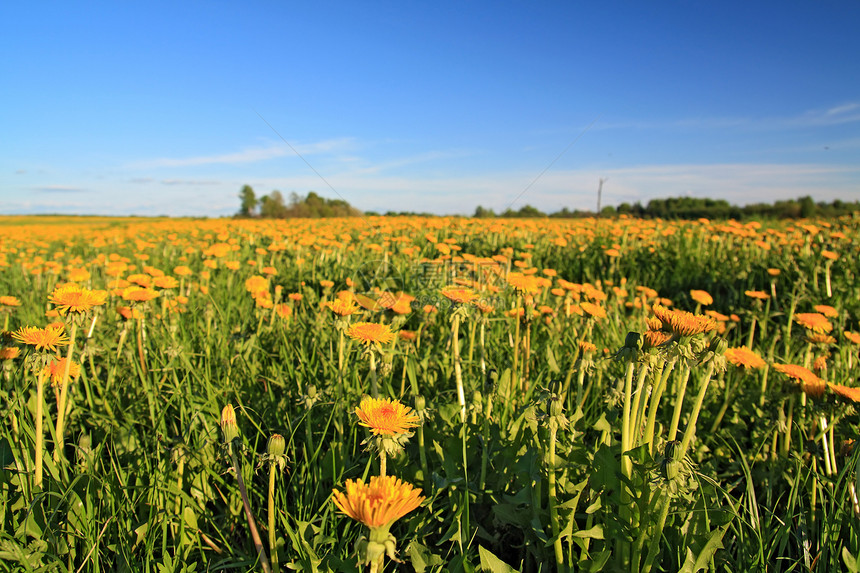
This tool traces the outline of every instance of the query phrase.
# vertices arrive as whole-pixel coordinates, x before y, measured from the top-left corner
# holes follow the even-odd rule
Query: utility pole
[[[599,218],[601,211],[601,205],[602,189],[604,182],[608,180],[608,178],[600,178],[599,183],[597,195],[597,215]]]

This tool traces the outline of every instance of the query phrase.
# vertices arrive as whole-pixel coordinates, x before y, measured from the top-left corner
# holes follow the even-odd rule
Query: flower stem
[[[66,358],[64,374],[58,406],[56,426],[56,438],[57,442],[54,452],[54,457],[55,461],[60,461],[63,452],[64,444],[65,414],[69,388],[69,374],[74,347],[77,328],[77,323],[73,322],[70,332],[69,339],[70,339]]]
[[[251,511],[250,504],[237,456],[231,442],[228,446],[237,480],[243,504],[244,510],[251,534],[262,568],[265,573],[271,573],[272,570],[268,559],[253,516]]]
[[[268,490],[268,529],[269,549],[271,557],[271,565],[274,572],[279,571],[277,547],[275,523],[275,508],[274,497],[275,487],[276,463],[270,463],[270,468]]]
[[[44,392],[44,370],[40,370],[37,379],[37,397],[35,419],[35,467],[34,488],[40,488],[43,480],[43,451],[44,447],[43,443],[44,439],[43,432],[43,414]]]
[[[680,460],[684,457],[695,433],[696,422],[699,414],[708,388],[715,369],[712,361],[708,366],[705,376],[696,399],[692,413],[686,427],[680,450]]]

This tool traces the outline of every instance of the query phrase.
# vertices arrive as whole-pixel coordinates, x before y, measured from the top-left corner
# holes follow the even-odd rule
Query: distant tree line
[[[284,218],[305,218],[344,217],[360,215],[360,211],[354,208],[346,201],[339,199],[326,199],[311,190],[304,198],[294,192],[290,193],[288,203],[278,189],[258,198],[251,186],[245,184],[239,194],[241,203],[237,217]]]
[[[817,217],[832,217],[860,212],[860,201],[846,202],[838,199],[831,202],[816,202],[809,195],[796,199],[775,201],[773,204],[761,203],[752,204],[741,207],[732,205],[723,200],[683,197],[650,200],[644,207],[641,203],[621,203],[616,207],[610,205],[600,210],[600,216],[612,216],[625,214],[640,218],[685,219],[707,218],[712,219],[736,219],[761,218],[787,219]],[[539,217],[562,218],[590,217],[596,214],[592,211],[571,210],[567,208],[551,213],[545,213],[530,205],[526,205],[517,210],[509,208],[497,215],[493,210],[478,206],[473,216],[477,218],[526,218]]]

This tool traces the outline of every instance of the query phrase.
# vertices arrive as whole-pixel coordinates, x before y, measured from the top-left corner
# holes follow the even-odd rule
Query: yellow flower
[[[742,367],[746,369],[753,368],[757,369],[765,366],[766,362],[756,353],[745,346],[743,346],[736,348],[730,348],[726,350],[725,357],[729,362],[738,367]]]
[[[701,315],[697,315],[681,310],[673,310],[659,304],[655,304],[652,308],[654,314],[662,323],[664,329],[680,336],[691,336],[712,331],[717,328],[716,321],[708,316]]]
[[[828,305],[820,304],[813,307],[818,312],[829,318],[838,318],[838,311],[833,307]]]
[[[605,309],[599,305],[588,302],[581,302],[579,306],[580,306],[582,310],[589,315],[596,318],[605,318],[607,315]]]
[[[360,421],[359,424],[368,428],[376,435],[390,436],[407,433],[410,429],[419,425],[419,417],[412,409],[396,400],[365,397],[355,411]]]
[[[15,297],[11,296],[0,296],[0,306],[9,306],[7,307],[16,306],[20,306],[21,304],[20,300]]]
[[[449,286],[444,288],[440,291],[442,295],[454,303],[464,304],[472,302],[480,296],[471,289],[467,288],[453,286]]]
[[[332,312],[339,316],[349,316],[360,310],[359,306],[354,303],[353,299],[339,298],[331,302],[326,302],[325,306],[329,308]]]
[[[372,476],[366,485],[362,479],[346,481],[344,493],[333,489],[333,501],[341,512],[371,528],[389,527],[393,522],[417,508],[425,498],[421,496],[421,490],[392,476]]]
[[[347,334],[350,338],[368,346],[375,345],[377,346],[393,341],[394,334],[389,326],[384,324],[365,322],[359,322],[349,327]]]
[[[67,335],[62,327],[49,326],[43,329],[28,326],[20,328],[19,330],[12,333],[13,338],[21,343],[33,346],[39,351],[48,350],[52,352],[56,352],[58,347],[68,345],[70,341]]]
[[[50,379],[53,385],[61,385],[64,377],[67,359],[63,357],[51,361],[43,370],[43,374]],[[80,364],[76,363],[75,361],[71,361],[69,368],[69,380],[76,380],[80,377],[81,368]]]
[[[713,299],[710,294],[703,290],[691,290],[690,293],[692,299],[699,304],[703,306],[707,306],[713,304]]]
[[[766,300],[770,298],[770,295],[762,291],[748,290],[745,291],[745,295],[753,299]]]
[[[108,293],[104,291],[93,291],[79,286],[73,283],[70,283],[56,288],[48,298],[50,302],[57,306],[58,311],[63,315],[70,313],[84,313],[96,306],[104,305]]]
[[[517,272],[510,272],[507,278],[508,284],[520,292],[526,294],[536,294],[540,293],[543,287],[547,284],[548,280],[532,275],[527,275]]]
[[[797,380],[800,384],[803,392],[813,397],[818,397],[822,395],[826,387],[826,383],[811,371],[801,366],[790,364],[774,364],[773,368],[791,378]]]
[[[828,333],[832,331],[833,327],[829,320],[822,313],[799,313],[795,315],[795,320],[797,323],[814,332],[821,333]]]
[[[134,285],[126,288],[122,291],[122,298],[131,302],[146,302],[159,296],[159,292],[149,288]]]

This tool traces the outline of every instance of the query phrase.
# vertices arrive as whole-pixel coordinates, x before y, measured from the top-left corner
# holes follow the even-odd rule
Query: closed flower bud
[[[222,409],[220,425],[224,436],[225,443],[230,443],[239,437],[239,433],[234,408],[229,404]]]
[[[279,456],[283,455],[285,451],[285,440],[283,436],[279,434],[274,434],[270,436],[267,447],[267,454],[272,457]]]

